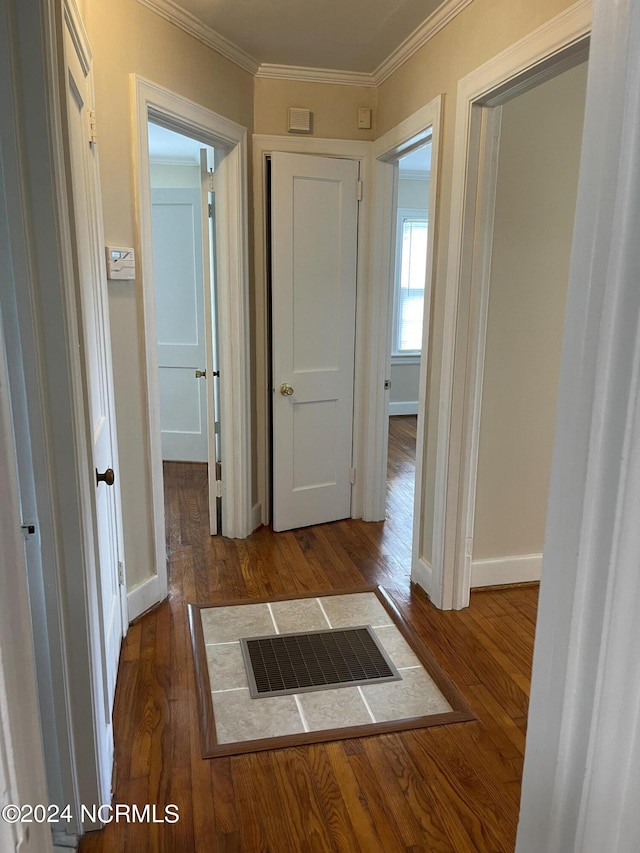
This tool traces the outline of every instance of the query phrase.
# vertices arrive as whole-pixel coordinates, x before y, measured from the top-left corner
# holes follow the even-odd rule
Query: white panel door
[[[208,462],[207,409],[206,377],[196,378],[196,371],[206,371],[206,357],[203,282],[203,235],[201,190],[194,189],[152,189],[153,250],[157,324],[162,454],[164,460],[199,462]]]
[[[81,306],[81,350],[83,362],[90,449],[88,476],[96,490],[93,507],[95,552],[87,554],[90,634],[93,672],[94,712],[102,795],[109,801],[113,753],[112,712],[120,647],[126,624],[126,592],[119,571],[119,562],[122,552],[121,513],[108,311],[96,145],[90,142],[91,79],[86,63],[81,63],[73,38],[67,29],[65,34],[66,94],[71,171],[74,237],[78,269],[79,294]],[[98,472],[105,478],[97,482]]]
[[[349,517],[351,510],[351,483],[358,204],[357,199],[358,164],[354,161],[274,152],[272,156],[272,367],[273,395],[273,529],[284,530]]]

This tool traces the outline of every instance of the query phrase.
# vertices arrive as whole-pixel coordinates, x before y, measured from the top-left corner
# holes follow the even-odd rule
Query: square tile
[[[377,722],[381,722],[451,712],[452,708],[435,683],[424,669],[409,669],[402,672],[402,681],[361,687],[362,691]]]
[[[206,647],[208,669],[209,673],[211,691],[241,688],[249,688],[241,648],[239,642],[227,643],[229,644],[211,645]]]
[[[330,627],[316,598],[291,601],[274,602],[270,605],[279,633],[291,633],[324,630]]]
[[[397,668],[421,666],[420,661],[400,632],[394,625],[375,628],[374,632],[380,641],[383,647]]]
[[[204,608],[200,610],[205,644],[229,642],[238,640],[242,637],[257,636],[276,633],[273,622],[267,604],[262,603],[220,607]]]
[[[319,599],[333,628],[366,625],[379,626],[392,624],[392,619],[374,593],[354,593],[350,594],[323,597]]]
[[[231,743],[239,741],[276,737],[303,732],[304,728],[293,696],[284,696],[268,698],[252,699],[248,689],[212,692],[216,732],[218,743]]]
[[[357,687],[351,687],[299,694],[298,698],[307,724],[310,731],[371,724],[372,720],[359,691]]]

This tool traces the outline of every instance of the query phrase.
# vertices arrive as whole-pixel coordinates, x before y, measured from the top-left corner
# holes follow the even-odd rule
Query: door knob
[[[206,377],[206,370],[201,370],[197,369],[196,371],[195,369],[195,378],[201,378]]]
[[[96,486],[101,482],[105,482],[107,486],[112,486],[115,480],[115,476],[114,472],[112,468],[107,468],[103,473],[99,473],[96,468]]]
[[[282,383],[280,387],[280,391],[281,395],[285,396],[289,396],[293,395],[294,391],[293,387],[286,383]]]

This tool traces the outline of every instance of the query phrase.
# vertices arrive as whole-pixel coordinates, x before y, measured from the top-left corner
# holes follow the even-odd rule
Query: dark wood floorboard
[[[209,537],[205,466],[171,463],[165,466],[166,522],[170,584],[170,598],[131,627],[123,644],[114,711],[116,746],[115,803],[156,804],[158,817],[169,802],[178,806],[181,820],[174,824],[109,824],[103,831],[89,834],[81,841],[81,853],[109,853],[113,851],[189,853],[332,851],[462,853],[511,853],[515,843],[537,596],[535,586],[473,592],[468,610],[440,613],[409,583],[415,418],[391,418],[387,521],[376,525],[350,520],[278,534],[262,527],[245,542]],[[188,603],[369,586],[382,583],[461,691],[477,717],[476,722],[227,758],[201,760],[197,708],[186,608]]]

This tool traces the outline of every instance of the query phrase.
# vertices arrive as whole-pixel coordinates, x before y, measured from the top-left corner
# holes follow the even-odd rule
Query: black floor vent
[[[251,694],[253,698],[308,692],[331,688],[362,685],[401,680],[401,676],[382,647],[370,626],[363,626],[303,633],[296,633],[240,639]]]

